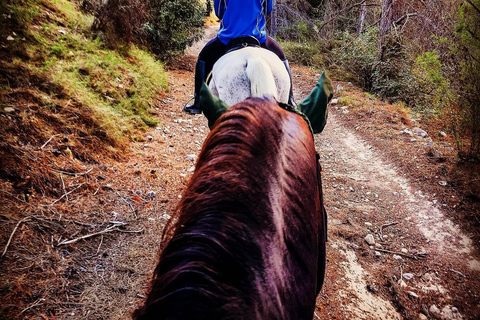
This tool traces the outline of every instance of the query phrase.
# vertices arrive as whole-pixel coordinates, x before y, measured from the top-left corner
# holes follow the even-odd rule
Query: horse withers
[[[178,207],[174,232],[160,256],[160,261],[155,270],[150,292],[143,307],[136,311],[134,317],[141,319],[312,319],[317,295],[322,285],[325,266],[325,234],[321,193],[317,177],[317,161],[313,137],[308,124],[301,115],[281,108],[275,100],[250,98],[228,109],[215,123],[203,146],[193,175]]]

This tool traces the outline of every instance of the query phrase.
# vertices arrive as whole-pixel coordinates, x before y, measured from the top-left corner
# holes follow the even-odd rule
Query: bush
[[[313,42],[300,43],[287,41],[286,43],[282,41],[280,44],[286,56],[290,63],[297,63],[306,66],[321,68],[324,66],[323,57],[322,51],[323,47],[317,43]]]
[[[152,52],[162,59],[166,59],[181,52],[195,41],[199,39],[203,31],[205,8],[198,0],[161,0],[157,1],[135,0],[109,0],[102,6],[98,6],[98,0],[84,0],[85,10],[96,10],[95,19],[93,29],[97,31],[101,31],[109,47],[114,48],[127,46],[131,43],[142,44],[148,46]]]
[[[458,22],[455,29],[451,49],[452,54],[449,58],[454,60],[457,67],[454,74],[451,75],[456,84],[455,87],[459,99],[458,103],[462,117],[459,118],[457,124],[457,133],[458,137],[460,154],[465,157],[471,159],[480,159],[480,21],[479,0],[473,0],[461,4],[458,10]],[[465,136],[467,143],[461,141]]]
[[[153,52],[163,59],[169,58],[181,52],[188,46],[200,38],[203,33],[203,28],[205,10],[198,0],[160,0],[160,1],[151,1],[149,11],[149,19],[144,28],[147,35],[147,40]]]
[[[94,20],[93,29],[104,33],[106,42],[110,48],[116,48],[120,46],[127,46],[133,42],[141,42],[142,36],[142,28],[147,20],[147,13],[145,4],[143,0],[108,0],[103,6],[99,7]],[[86,8],[95,8],[96,1],[85,1]]]
[[[452,93],[449,82],[444,75],[442,70],[443,66],[436,51],[426,52],[415,58],[412,48],[403,43],[402,37],[392,34],[387,36],[383,46],[379,49],[377,28],[370,28],[364,33],[359,35],[343,34],[344,45],[338,49],[334,49],[334,53],[341,68],[349,72],[351,79],[365,90],[391,102],[402,101],[426,115],[436,114],[452,97]]]

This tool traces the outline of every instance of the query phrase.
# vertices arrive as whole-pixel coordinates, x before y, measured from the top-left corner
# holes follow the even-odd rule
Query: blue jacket
[[[267,39],[266,32],[266,21],[265,17],[272,11],[273,4],[273,0],[214,0],[214,4],[215,12],[218,18],[221,19],[221,25],[217,36],[222,43],[226,44],[233,39],[242,36],[253,36],[258,39],[260,43],[264,43]]]

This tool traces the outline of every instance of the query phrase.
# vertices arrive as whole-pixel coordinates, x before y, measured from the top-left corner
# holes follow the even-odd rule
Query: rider
[[[238,44],[242,44],[244,41],[250,43],[254,41],[262,47],[275,53],[283,62],[290,75],[290,68],[283,52],[278,44],[271,38],[266,35],[266,16],[271,13],[273,5],[273,0],[214,0],[214,7],[216,15],[221,21],[220,29],[216,37],[207,43],[200,53],[196,64],[195,73],[195,80],[194,91],[195,89],[194,103],[190,105],[186,105],[183,110],[193,114],[202,113],[198,97],[198,94],[203,83],[208,75],[211,71],[215,62],[231,48],[235,47],[236,39],[242,38]],[[289,105],[293,103],[292,85],[290,91]]]

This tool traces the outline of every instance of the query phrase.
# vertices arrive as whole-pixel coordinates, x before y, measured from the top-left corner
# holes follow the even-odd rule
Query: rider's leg
[[[216,38],[208,42],[202,50],[199,55],[196,65],[195,69],[194,92],[194,101],[191,105],[186,105],[183,109],[183,111],[193,114],[197,114],[202,113],[200,103],[198,98],[198,94],[201,88],[202,84],[206,79],[211,71],[215,62],[224,54],[226,50],[226,46]]]
[[[261,46],[275,53],[280,59],[284,64],[289,75],[290,79],[290,86],[289,99],[288,104],[294,106],[296,106],[293,96],[293,88],[291,72],[288,61],[285,56],[280,46],[276,42],[273,38],[269,37],[268,36],[266,42]]]
[[[194,90],[194,102],[191,104],[184,106],[183,111],[193,114],[198,114],[202,112],[201,109],[200,105],[199,100],[197,97],[198,93],[199,92],[203,82],[206,78],[205,71],[205,61],[198,59],[196,65],[195,69]]]

